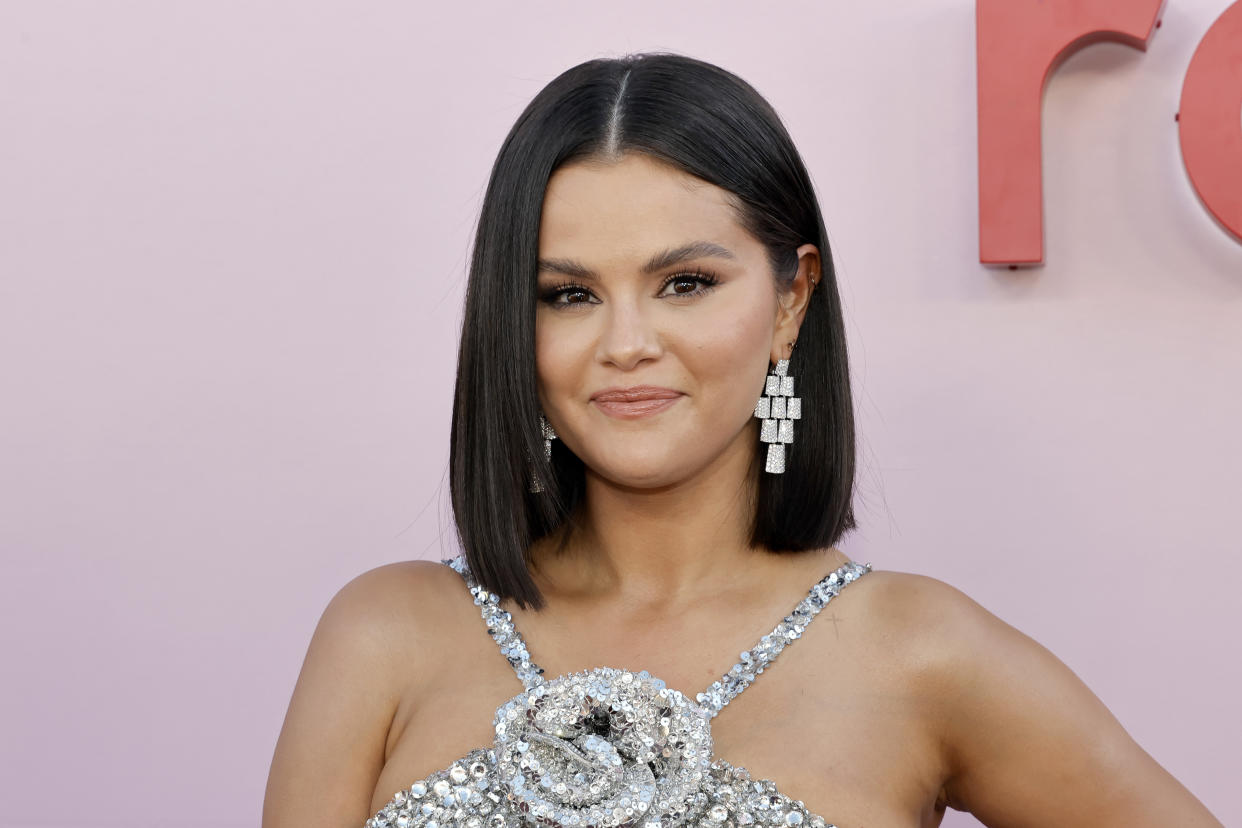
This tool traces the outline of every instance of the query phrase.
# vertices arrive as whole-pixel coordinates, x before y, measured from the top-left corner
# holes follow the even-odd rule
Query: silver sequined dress
[[[548,679],[533,661],[510,613],[501,609],[497,596],[478,587],[461,555],[444,561],[466,580],[490,633],[526,688],[495,710],[493,745],[474,749],[450,765],[396,793],[390,802],[365,823],[365,828],[834,828],[823,816],[808,812],[803,803],[781,793],[770,779],[752,779],[746,769],[713,756],[710,722],[728,702],[742,692],[845,586],[871,571],[871,565],[848,562],[813,585],[804,599],[724,675],[692,700],[648,673],[601,667]]]

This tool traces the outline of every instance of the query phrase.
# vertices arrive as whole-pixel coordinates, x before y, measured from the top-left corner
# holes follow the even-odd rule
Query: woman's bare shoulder
[[[422,560],[379,565],[352,578],[329,600],[311,638],[276,745],[265,795],[262,824],[266,828],[310,824],[361,824],[369,812],[375,779],[384,764],[391,725],[399,704],[416,695],[423,677],[433,672],[447,648],[438,632],[444,629],[443,615],[466,588],[459,575],[447,566]]]
[[[896,570],[876,569],[866,575],[872,584],[870,600],[876,602],[875,610],[883,610],[883,619],[897,626],[914,626],[910,629],[928,630],[928,634],[945,631],[945,625],[957,623],[976,624],[989,622],[986,616],[999,620],[958,587],[932,576]]]
[[[936,649],[954,646],[964,628],[979,630],[1001,621],[957,587],[931,576],[889,569],[874,569],[863,578],[868,588],[858,590],[856,599],[866,616],[868,627],[878,634],[893,638],[892,643],[906,650],[926,653],[929,659],[934,654],[925,652],[929,646],[937,645]]]
[[[427,560],[407,560],[380,565],[356,575],[341,588],[338,595],[365,603],[378,601],[384,604],[391,602],[396,606],[410,606],[412,597],[416,599],[415,604],[425,601],[433,601],[448,588],[451,592],[455,587],[466,591],[465,583],[459,574],[442,562]]]
[[[957,586],[932,576],[893,570],[875,570],[867,575],[872,587],[865,595],[868,623],[903,670],[906,680],[917,683],[924,698],[941,698],[940,715],[947,717],[961,713],[954,707],[980,688],[990,684],[999,690],[1013,666],[1022,665],[1031,672],[1012,676],[1030,682],[1062,682],[1074,674],[1039,642],[1003,620]]]
[[[451,616],[473,601],[461,576],[449,567],[435,561],[413,560],[379,565],[353,577],[336,591],[323,611],[311,641],[307,658],[309,668],[325,667],[313,673],[328,682],[347,675],[355,690],[365,683],[371,695],[384,698],[387,707],[408,696],[419,676],[426,676],[446,650],[444,633],[456,620]]]
[[[426,644],[431,639],[440,637],[453,613],[461,613],[463,598],[467,606],[473,604],[468,588],[459,574],[441,562],[425,560],[408,560],[381,565],[360,573],[344,585],[332,599],[329,608],[350,625],[384,638],[389,645],[412,644]]]
[[[1075,825],[1165,824],[1220,826],[1205,807],[1134,740],[1102,701],[1059,657],[1032,637],[1009,624],[960,589],[937,578],[912,573],[875,571],[866,577],[873,579],[868,613],[905,675],[926,702],[950,773],[944,788],[950,807],[971,812],[985,824],[1052,824]]]

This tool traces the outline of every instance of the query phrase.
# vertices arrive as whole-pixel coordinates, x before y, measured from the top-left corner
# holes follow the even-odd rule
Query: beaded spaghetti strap
[[[791,641],[798,639],[816,616],[847,585],[873,570],[870,563],[862,564],[850,561],[818,581],[788,615],[768,634],[761,637],[754,647],[740,654],[740,661],[719,679],[696,696],[696,701],[713,717],[744,690],[766,669]],[[466,564],[464,553],[453,558],[440,561],[459,573],[467,583],[491,635],[527,690],[547,683],[543,668],[532,662],[527,645],[513,623],[511,613],[500,608],[498,596],[485,590],[476,583]]]
[[[740,654],[740,660],[723,676],[696,697],[697,702],[707,709],[713,717],[755,680],[758,674],[763,672],[791,641],[798,639],[816,616],[846,585],[855,581],[871,571],[871,563],[859,564],[851,560],[817,582],[791,612],[768,634],[763,636],[753,648]]]
[[[532,662],[524,640],[513,624],[511,613],[500,608],[498,596],[485,590],[476,583],[466,563],[464,553],[453,558],[440,561],[459,573],[466,582],[474,598],[474,603],[481,608],[482,616],[492,637],[500,648],[526,689],[530,689],[546,682],[543,676],[544,670]]]

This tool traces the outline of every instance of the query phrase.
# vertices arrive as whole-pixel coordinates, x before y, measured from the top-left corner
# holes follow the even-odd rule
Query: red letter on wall
[[[1166,0],[976,0],[979,161],[980,261],[986,264],[1038,264],[1044,259],[1041,147],[1041,116],[1044,82],[1065,59],[1084,46],[1101,41],[1115,41],[1145,51]]]
[[[1185,77],[1179,113],[1180,140],[1184,162],[1193,187],[1210,213],[1237,239],[1242,240],[1242,2],[1234,2],[1211,27],[1198,46]]]

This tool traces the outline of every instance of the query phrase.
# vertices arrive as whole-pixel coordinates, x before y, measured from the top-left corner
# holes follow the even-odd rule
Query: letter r
[[[1043,91],[1048,78],[1063,61],[1084,46],[1101,41],[1115,41],[1145,51],[1166,0],[976,0],[977,52],[980,261],[986,264],[1042,264],[1044,251],[1041,137]]]

